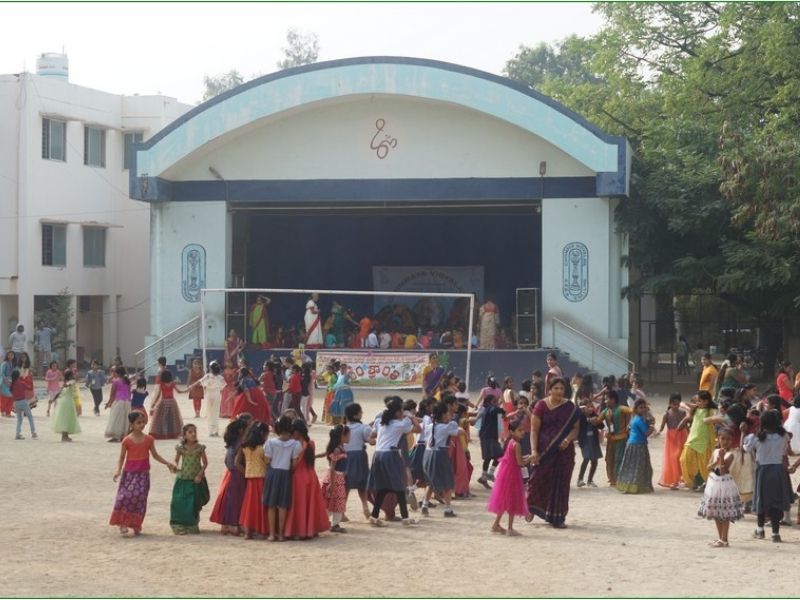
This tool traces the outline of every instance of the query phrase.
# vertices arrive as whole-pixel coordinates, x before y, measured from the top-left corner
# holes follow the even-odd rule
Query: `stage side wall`
[[[544,346],[553,346],[552,317],[558,318],[601,343],[627,357],[627,321],[628,303],[621,298],[621,288],[628,283],[627,270],[621,264],[621,257],[627,246],[623,237],[616,232],[614,217],[615,200],[604,198],[580,199],[543,199],[542,205],[542,337]],[[567,299],[563,292],[563,248],[573,242],[581,242],[588,249],[588,293],[584,299],[574,302]]]
[[[205,249],[205,288],[220,288],[228,286],[226,277],[228,262],[228,214],[225,201],[213,202],[153,204],[151,211],[151,319],[149,343],[201,313],[199,302],[188,302],[182,294],[182,252],[188,244],[197,244]],[[224,326],[224,294],[210,294],[206,304],[208,318],[207,327],[208,343],[221,346],[225,337]]]

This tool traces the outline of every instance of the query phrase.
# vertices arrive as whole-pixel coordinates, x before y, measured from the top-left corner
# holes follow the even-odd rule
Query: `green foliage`
[[[709,289],[739,308],[763,319],[781,318],[796,310],[796,279],[800,257],[800,3],[700,3],[598,3],[595,8],[606,20],[599,34],[587,39],[570,38],[555,46],[523,47],[506,65],[507,74],[560,101],[609,133],[627,136],[634,152],[630,197],[622,200],[617,215],[619,228],[630,235],[629,263],[641,276],[625,293],[635,296],[646,290],[671,295],[690,293],[694,289]]]
[[[73,308],[73,296],[66,287],[58,295],[51,297],[47,306],[44,310],[37,311],[33,318],[36,324],[41,322],[48,326],[55,328],[56,332],[51,341],[53,351],[58,352],[62,359],[66,356],[68,350],[76,341],[68,338],[68,334],[75,325],[75,312]]]
[[[233,69],[231,71],[213,76],[205,75],[203,81],[205,89],[203,96],[203,101],[208,100],[224,92],[234,88],[244,83],[244,78],[237,70]]]
[[[318,59],[319,53],[319,39],[317,34],[313,33],[302,33],[293,27],[287,33],[286,40],[287,46],[282,48],[284,58],[277,63],[278,69],[286,69],[303,65],[315,63]]]

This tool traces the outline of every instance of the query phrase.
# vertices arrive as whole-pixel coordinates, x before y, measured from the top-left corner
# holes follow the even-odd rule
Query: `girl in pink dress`
[[[487,506],[487,511],[497,515],[491,529],[493,533],[506,534],[510,536],[517,536],[522,535],[512,527],[515,516],[526,516],[528,512],[526,493],[522,480],[521,467],[530,463],[530,455],[524,457],[521,450],[520,441],[524,434],[521,420],[515,420],[509,424],[509,430],[510,436],[495,476],[495,484],[492,490]],[[500,522],[504,513],[508,513],[508,529],[501,528]]]

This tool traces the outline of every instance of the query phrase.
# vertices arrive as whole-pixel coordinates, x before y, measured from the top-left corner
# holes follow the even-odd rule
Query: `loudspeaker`
[[[516,290],[517,294],[517,315],[536,315],[536,294],[537,290],[532,288],[519,288]]]
[[[538,346],[537,325],[537,317],[534,315],[517,315],[517,342],[518,346]]]

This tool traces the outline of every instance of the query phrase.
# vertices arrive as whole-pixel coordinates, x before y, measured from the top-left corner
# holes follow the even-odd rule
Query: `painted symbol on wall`
[[[588,261],[589,255],[587,246],[580,242],[572,242],[564,246],[562,264],[563,295],[569,302],[581,302],[588,296],[589,286],[589,276]]]
[[[182,275],[181,279],[182,295],[187,302],[195,303],[200,301],[201,290],[206,286],[206,251],[203,246],[196,244],[189,244],[182,250],[181,264]]]
[[[375,124],[377,130],[370,143],[370,148],[375,151],[378,158],[382,160],[386,158],[390,150],[397,147],[397,139],[384,132],[385,122],[384,118],[378,118]]]

